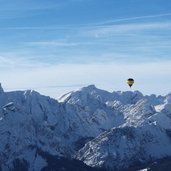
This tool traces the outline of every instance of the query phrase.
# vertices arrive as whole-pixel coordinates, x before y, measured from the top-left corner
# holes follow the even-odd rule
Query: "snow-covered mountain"
[[[145,96],[138,91],[116,92],[111,93],[103,90],[97,89],[94,85],[90,85],[79,90],[68,93],[62,96],[58,101],[49,97],[41,95],[37,92],[29,90],[25,91],[4,92],[3,88],[0,86],[0,170],[4,171],[13,170],[28,170],[32,171],[47,170],[76,170],[80,171],[85,170],[97,170],[101,169],[120,170],[127,169],[136,170],[144,167],[156,162],[167,159],[167,164],[170,160],[171,154],[171,94],[164,96],[159,96],[153,95],[149,96]]]

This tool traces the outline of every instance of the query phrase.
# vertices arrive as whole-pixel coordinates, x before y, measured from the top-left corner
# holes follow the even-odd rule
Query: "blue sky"
[[[118,90],[125,91],[129,89],[125,83],[128,77],[134,77],[136,82],[132,90],[139,90],[146,94],[168,94],[171,90],[171,55],[171,0],[71,0],[0,0],[0,75],[2,83],[6,91],[21,89],[34,89],[43,94],[55,97],[65,92],[94,83],[97,87],[111,91],[116,91]]]

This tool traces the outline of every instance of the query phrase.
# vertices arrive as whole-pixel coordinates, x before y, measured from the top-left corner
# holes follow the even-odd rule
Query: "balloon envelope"
[[[131,87],[134,83],[134,79],[130,78],[127,80],[127,84]]]

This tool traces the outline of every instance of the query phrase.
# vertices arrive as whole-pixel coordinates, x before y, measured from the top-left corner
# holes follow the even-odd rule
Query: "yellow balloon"
[[[134,79],[130,78],[127,80],[127,84],[131,87],[134,83]]]

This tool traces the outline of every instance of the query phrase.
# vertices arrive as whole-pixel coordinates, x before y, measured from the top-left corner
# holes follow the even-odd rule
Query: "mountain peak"
[[[166,97],[165,102],[171,104],[171,93],[169,93]]]
[[[3,93],[4,91],[0,82],[0,93]]]
[[[91,84],[93,85],[89,85],[86,87],[84,87],[80,90],[87,91],[91,91],[97,89],[95,85]]]

